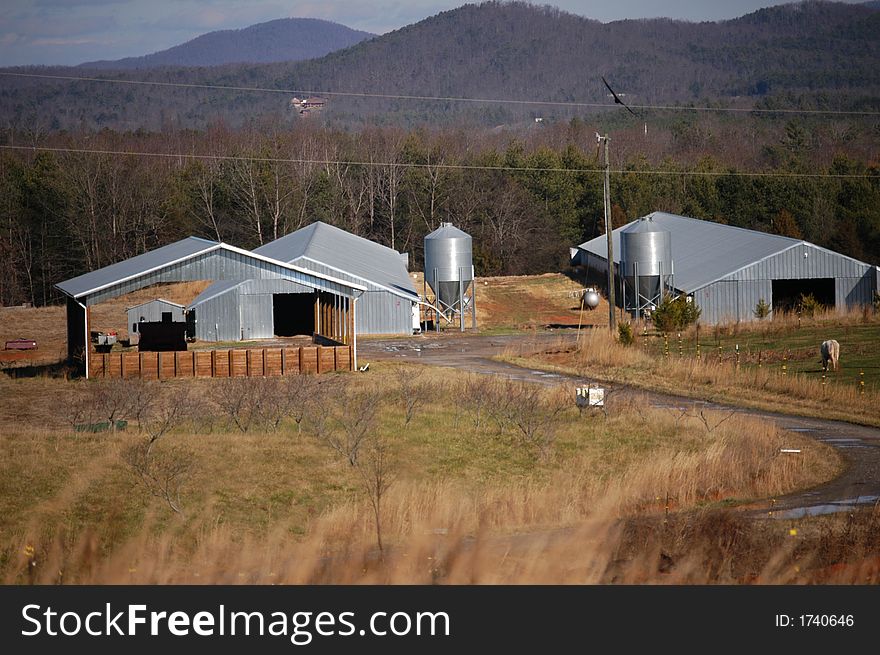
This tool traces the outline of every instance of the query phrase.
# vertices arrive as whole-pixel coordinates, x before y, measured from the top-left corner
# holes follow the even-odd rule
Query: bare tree
[[[490,405],[490,413],[502,432],[507,431],[513,434],[516,443],[536,452],[541,459],[547,458],[551,453],[556,437],[560,415],[570,403],[568,396],[560,388],[548,391],[536,384],[504,379],[501,383],[493,388],[494,401]]]
[[[221,161],[212,157],[208,157],[194,163],[188,170],[188,177],[195,196],[195,202],[191,204],[190,214],[211,233],[212,237],[219,241],[223,241],[223,231],[221,227],[221,218],[218,205],[223,171]]]
[[[396,476],[396,463],[392,449],[387,437],[377,435],[367,441],[355,466],[356,471],[370,503],[373,513],[377,544],[379,551],[384,552],[384,545],[382,536],[383,514],[383,501]]]
[[[417,409],[425,403],[429,396],[429,387],[423,380],[425,369],[417,367],[400,367],[395,372],[398,395],[404,409],[404,425],[408,426],[414,417]]]
[[[378,416],[385,399],[382,391],[374,389],[354,389],[346,383],[337,383],[333,393],[317,393],[309,408],[307,425],[318,440],[333,451],[352,467],[370,504],[375,524],[377,544],[380,552],[385,548],[382,535],[383,501],[388,490],[394,481],[397,462],[388,436],[382,433],[378,425]]]
[[[181,491],[193,468],[193,458],[191,452],[181,447],[175,446],[153,449],[154,441],[144,440],[124,450],[121,457],[148,493],[165,501],[171,510],[182,516],[184,511],[181,499]]]
[[[149,405],[138,422],[140,430],[147,435],[147,445],[146,456],[150,455],[153,447],[159,439],[183,423],[196,417],[203,406],[202,402],[189,385],[176,385],[163,387],[164,393]]]
[[[338,396],[344,399],[343,404],[329,400],[329,395],[324,394],[311,405],[309,425],[317,438],[345,458],[352,467],[357,466],[361,447],[375,429],[379,411],[383,401],[383,394],[381,390],[373,389],[355,389],[347,388]]]
[[[240,149],[230,167],[231,176],[230,193],[235,205],[242,213],[242,217],[247,223],[258,244],[262,246],[265,242],[264,234],[263,215],[261,208],[261,193],[259,177],[259,164],[255,159],[257,153],[251,150]]]

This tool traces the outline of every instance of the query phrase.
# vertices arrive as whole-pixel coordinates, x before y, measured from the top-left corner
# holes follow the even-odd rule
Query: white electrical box
[[[604,402],[605,390],[597,385],[593,384],[588,386],[576,388],[576,403],[578,407],[604,407]]]

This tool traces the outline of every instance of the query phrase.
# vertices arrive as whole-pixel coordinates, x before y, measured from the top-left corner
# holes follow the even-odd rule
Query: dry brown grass
[[[770,336],[786,334],[794,330],[816,327],[835,329],[862,323],[872,323],[877,321],[876,313],[868,306],[861,307],[849,307],[841,309],[831,309],[817,312],[812,316],[799,316],[793,312],[777,314],[772,317],[762,320],[734,321],[723,321],[714,326],[703,326],[699,329],[705,334],[709,333],[722,336],[759,333]],[[697,328],[696,324],[687,328],[686,333],[692,336]]]
[[[294,540],[278,528],[265,535],[241,538],[224,525],[206,526],[185,549],[167,532],[155,536],[144,530],[105,557],[94,534],[85,534],[64,557],[64,549],[56,541],[31,557],[22,550],[10,568],[20,573],[8,581],[32,580],[41,583],[58,583],[66,570],[77,569],[80,577],[68,581],[88,583],[179,584],[588,584],[604,583],[649,584],[805,584],[875,584],[880,582],[880,570],[877,545],[880,534],[880,512],[875,506],[850,515],[821,518],[799,524],[797,533],[792,535],[790,522],[756,521],[726,510],[671,514],[667,517],[615,519],[598,505],[587,518],[569,529],[498,535],[485,527],[473,533],[437,518],[412,526],[406,537],[379,557],[369,540],[354,532],[339,541],[316,524],[306,539]]]
[[[403,427],[403,401],[391,393],[399,386],[400,367],[378,364],[368,377],[371,387],[389,395],[378,424],[397,452],[396,482],[384,500],[383,529],[389,545],[381,561],[375,550],[373,517],[352,468],[304,428],[288,422],[276,431],[251,430],[243,434],[220,417],[204,417],[161,438],[191,451],[195,465],[183,493],[184,517],[180,517],[138,487],[119,454],[145,437],[133,431],[74,434],[59,416],[54,427],[37,428],[69,393],[79,393],[93,381],[9,380],[28,412],[0,421],[0,579],[8,582],[139,583],[398,582],[583,582],[639,579],[639,572],[620,573],[619,555],[631,522],[663,520],[668,497],[671,511],[691,512],[810,486],[833,476],[838,462],[827,447],[744,418],[711,417],[710,432],[700,419],[662,411],[646,412],[638,402],[613,408],[609,415],[581,415],[572,407],[564,412],[551,452],[544,458],[522,445],[513,431],[487,416],[476,427],[472,408],[463,397],[476,378],[447,372],[423,373],[423,381],[438,388]],[[214,380],[185,381],[207,399]],[[802,458],[779,456],[781,445],[803,448]],[[330,399],[345,406],[345,391],[338,390]],[[173,390],[181,381],[154,383]],[[654,555],[640,551],[633,561]]]
[[[36,339],[38,348],[34,351],[26,351],[28,364],[46,364],[60,361],[67,356],[65,317],[65,309],[61,307],[28,308],[22,307],[1,307],[0,312],[0,344],[5,344],[6,341],[21,338]]]

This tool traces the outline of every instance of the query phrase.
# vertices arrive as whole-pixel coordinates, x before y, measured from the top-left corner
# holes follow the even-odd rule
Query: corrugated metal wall
[[[258,294],[242,293],[239,297],[241,336],[243,340],[270,338],[274,335],[274,325],[273,298],[272,294]]]
[[[367,286],[368,290],[357,302],[356,327],[359,334],[412,334],[412,303],[405,298],[387,291],[380,286],[371,282],[306,258],[294,260],[293,264],[315,272],[338,278],[345,281]]]
[[[223,341],[240,339],[243,333],[245,338],[272,338],[274,329],[271,293],[313,293],[311,288],[286,280],[264,280],[249,280],[228,292],[200,303],[195,309],[197,338],[206,341]],[[359,334],[412,334],[412,301],[387,291],[375,284],[307,259],[301,259],[293,263],[309,270],[368,287],[368,291],[357,300],[356,327]],[[254,300],[244,300],[249,296],[264,296]],[[243,308],[247,302],[247,313]]]
[[[274,325],[272,293],[291,293],[312,292],[310,289],[281,280],[254,280],[199,304],[195,309],[196,338],[205,341],[225,341],[244,339],[273,337]],[[412,302],[386,291],[368,291],[357,300],[356,327],[358,334],[412,334]]]
[[[412,334],[412,302],[406,299],[384,291],[368,291],[357,301],[357,305],[355,321],[358,334]]]
[[[313,288],[278,278],[265,280],[248,280],[227,292],[200,303],[194,308],[196,323],[196,338],[205,341],[228,341],[241,339],[243,333],[252,335],[244,338],[269,338],[273,336],[274,326],[274,316],[271,293],[313,293]],[[247,317],[243,317],[239,296],[246,295],[269,296],[249,303]]]
[[[772,282],[768,280],[723,280],[702,288],[694,293],[694,300],[701,309],[700,322],[704,324],[713,324],[723,322],[754,320],[753,310],[762,297],[770,305],[772,298]]]
[[[840,309],[869,303],[878,284],[873,268],[842,255],[807,244],[800,244],[794,247],[738,271],[733,272],[723,280],[715,282],[694,292],[694,300],[701,308],[701,322],[705,324],[741,320],[754,320],[753,310],[762,297],[772,307],[772,279],[810,279],[835,278],[836,307]]]
[[[195,316],[195,333],[197,339],[207,341],[232,341],[241,339],[240,314],[237,289],[228,292],[200,304],[193,309]]]

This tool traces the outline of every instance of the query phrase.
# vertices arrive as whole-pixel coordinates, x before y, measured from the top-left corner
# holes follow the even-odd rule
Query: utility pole
[[[610,188],[609,136],[601,136],[597,131],[596,136],[598,144],[604,143],[604,187],[603,191],[604,211],[604,219],[607,243],[609,321],[609,328],[613,334],[616,330],[615,284],[614,265],[613,242],[611,219]]]

